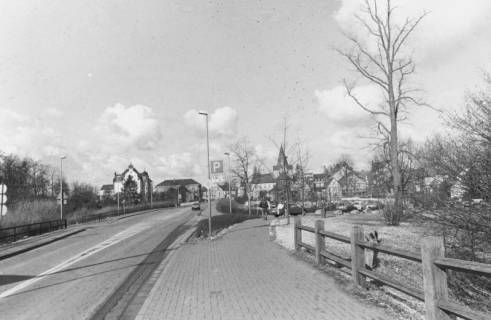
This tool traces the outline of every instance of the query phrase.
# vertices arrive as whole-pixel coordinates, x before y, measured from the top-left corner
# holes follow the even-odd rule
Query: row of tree
[[[9,154],[0,154],[0,183],[7,185],[8,208],[14,210],[19,203],[26,202],[31,202],[37,200],[49,200],[54,201],[59,197],[60,191],[60,184],[59,171],[53,167],[27,157],[21,158],[15,155]],[[96,188],[87,183],[75,182],[69,186],[65,179],[62,179],[64,194],[68,195],[66,212],[74,211],[83,207],[90,208],[96,207],[97,203],[97,195]]]

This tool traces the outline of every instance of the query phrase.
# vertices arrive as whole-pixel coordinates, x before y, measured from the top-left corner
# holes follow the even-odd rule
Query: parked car
[[[316,204],[309,201],[306,201],[304,204],[304,211],[307,212],[315,212],[317,208]]]
[[[277,217],[281,216],[285,214],[285,204],[280,202],[276,207],[271,209],[271,213],[276,217]]]
[[[303,214],[303,210],[302,207],[295,203],[290,203],[289,207],[289,211],[290,215],[296,215]]]
[[[342,211],[343,213],[350,212],[357,209],[352,203],[348,202],[341,202],[337,207],[337,209]]]
[[[198,202],[194,202],[191,207],[192,210],[200,210],[200,203]]]
[[[367,204],[366,208],[372,210],[377,210],[383,208],[383,204],[381,202],[375,201],[371,201]]]
[[[332,202],[330,202],[326,204],[325,209],[325,210],[329,211],[333,211],[336,210],[336,204]]]
[[[361,201],[357,201],[353,203],[353,205],[358,211],[362,211],[366,208],[365,207],[362,203]]]

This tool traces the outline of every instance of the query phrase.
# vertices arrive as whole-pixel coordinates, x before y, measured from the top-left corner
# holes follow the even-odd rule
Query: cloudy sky
[[[251,0],[247,1],[155,0],[137,1],[20,0],[0,2],[0,152],[26,155],[57,166],[61,153],[68,155],[64,163],[69,180],[80,180],[98,184],[110,182],[114,171],[121,171],[131,162],[140,170],[147,170],[157,183],[166,178],[191,177],[202,179],[206,172],[205,131],[204,119],[196,114],[203,109],[210,113],[211,158],[220,159],[229,144],[240,136],[247,136],[262,157],[271,160],[278,153],[270,138],[279,140],[283,117],[287,115],[291,124],[288,136],[289,141],[302,141],[311,154],[310,169],[317,171],[343,154],[351,154],[360,168],[365,166],[370,156],[367,137],[373,135],[370,119],[347,99],[341,84],[343,79],[357,79],[356,75],[332,48],[348,46],[340,30],[363,37],[360,26],[354,23],[353,16],[360,8],[361,0],[317,1]],[[412,83],[424,90],[424,98],[433,105],[445,111],[462,108],[465,93],[481,85],[482,71],[491,70],[491,2],[487,0],[460,1],[436,0],[398,1],[397,20],[429,12],[408,43],[418,68]],[[413,108],[408,123],[401,129],[404,135],[418,142],[443,128],[439,114],[428,108]],[[366,101],[376,101],[379,95],[372,85],[360,81],[356,90]]]

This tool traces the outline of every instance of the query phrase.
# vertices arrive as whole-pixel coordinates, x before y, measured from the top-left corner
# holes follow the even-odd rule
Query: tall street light
[[[208,123],[208,113],[206,112],[199,112],[198,114],[205,116],[206,120],[206,130],[207,150],[207,161],[208,175],[208,179],[210,183],[208,186],[208,194],[209,214],[208,224],[209,226],[209,236],[211,239],[212,231],[212,227],[211,220],[212,216],[211,205],[211,176],[210,165],[209,148],[209,144]]]
[[[223,153],[228,156],[228,178],[229,196],[229,213],[232,214],[232,206],[231,189],[231,172],[230,157],[230,153],[226,152],[227,153]]]
[[[63,220],[63,201],[64,203],[63,194],[63,173],[62,164],[64,159],[66,159],[66,155],[64,155],[60,157],[60,201],[61,199],[60,206],[60,220]]]

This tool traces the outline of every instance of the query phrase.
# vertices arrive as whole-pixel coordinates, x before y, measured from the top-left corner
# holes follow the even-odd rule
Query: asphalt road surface
[[[0,319],[91,319],[130,318],[123,315],[132,301],[133,295],[141,286],[146,278],[166,255],[166,248],[190,226],[190,219],[196,214],[186,207],[159,210],[90,225],[86,231],[0,262]]]

